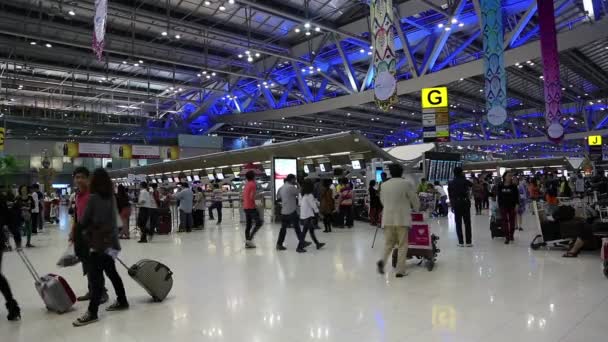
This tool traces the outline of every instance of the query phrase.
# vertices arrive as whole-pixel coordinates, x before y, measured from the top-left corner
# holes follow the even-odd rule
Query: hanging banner
[[[107,0],[95,0],[94,30],[93,34],[93,38],[92,47],[95,54],[98,60],[100,61],[102,60],[104,44],[105,44],[105,36],[107,16]]]
[[[540,31],[540,36],[541,52],[543,67],[545,106],[545,126],[549,139],[554,142],[560,142],[564,135],[564,128],[561,123],[562,114],[560,109],[561,101],[561,89],[559,63],[559,58],[556,34],[554,10],[554,5],[553,1],[537,0]]]
[[[500,0],[481,0],[482,26],[483,38],[485,91],[487,118],[488,123],[495,128],[504,124],[507,118],[507,95],[506,74],[504,64],[504,35],[502,9]]]
[[[4,151],[5,139],[5,129],[4,127],[0,127],[0,152]]]
[[[449,116],[448,93],[447,87],[437,87],[435,88],[423,88],[421,92],[422,118],[423,130],[423,142],[450,142]]]
[[[65,143],[55,143],[54,152],[54,156],[66,157],[73,158],[77,158],[79,155],[79,150],[78,143],[72,142],[67,142]]]
[[[110,149],[110,145],[106,144],[82,143],[78,143],[78,153],[80,157],[108,158],[111,157]]]
[[[111,153],[113,158],[128,159],[132,159],[132,146],[130,145],[112,145],[112,148]]]
[[[160,151],[161,159],[175,160],[179,159],[180,155],[180,151],[179,146],[164,146],[160,148]]]
[[[394,44],[395,31],[392,0],[371,0],[370,7],[372,31],[373,62],[374,86],[375,101],[379,108],[385,111],[389,109],[391,105],[397,102],[396,89],[396,62]]]
[[[135,159],[159,159],[160,157],[160,147],[158,146],[142,145],[133,145],[132,148],[132,158]]]

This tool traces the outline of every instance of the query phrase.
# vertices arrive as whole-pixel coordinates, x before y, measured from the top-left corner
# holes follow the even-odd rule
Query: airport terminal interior
[[[608,309],[608,161],[604,163],[603,139],[608,139],[608,1],[602,0],[91,0],[0,0],[0,336],[2,342],[48,342],[97,341],[126,342],[194,341],[259,342],[282,341],[448,342],[541,341],[553,342],[606,341]]]

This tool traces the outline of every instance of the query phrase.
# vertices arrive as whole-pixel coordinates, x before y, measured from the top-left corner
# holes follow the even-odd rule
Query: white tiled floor
[[[606,341],[608,310],[608,280],[602,274],[598,253],[582,255],[577,259],[563,259],[559,251],[530,251],[528,245],[534,232],[531,217],[526,217],[527,231],[516,234],[516,244],[505,246],[500,239],[490,240],[487,216],[474,216],[475,248],[465,249],[455,247],[455,233],[445,219],[433,220],[433,232],[439,235],[441,251],[436,269],[431,272],[413,265],[407,278],[397,280],[391,272],[383,277],[375,273],[375,262],[380,254],[383,241],[381,233],[375,249],[370,248],[374,229],[360,222],[353,230],[335,229],[332,234],[317,233],[327,244],[326,250],[312,250],[302,255],[294,252],[295,240],[293,230],[288,231],[288,252],[274,251],[277,225],[266,225],[257,236],[258,250],[243,250],[243,231],[229,210],[225,210],[225,221],[220,230],[212,222],[204,232],[156,237],[150,245],[139,245],[133,240],[124,243],[122,256],[129,264],[144,257],[162,260],[175,272],[175,285],[169,298],[161,304],[150,303],[146,294],[121,270],[132,306],[128,312],[108,314],[102,311],[100,323],[82,328],[72,328],[71,323],[86,307],[80,302],[74,311],[61,316],[45,312],[33,287],[32,280],[14,252],[6,254],[3,268],[23,309],[23,321],[17,324],[0,321],[1,341],[26,342],[41,340],[49,342],[86,341],[136,342],[181,341],[343,341]],[[87,285],[78,268],[58,269],[53,265],[66,246],[64,228],[52,228],[34,238],[38,248],[27,251],[40,271],[61,273],[78,293],[83,293]]]

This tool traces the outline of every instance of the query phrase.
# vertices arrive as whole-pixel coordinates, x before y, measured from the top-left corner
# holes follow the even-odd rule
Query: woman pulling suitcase
[[[4,231],[0,230],[0,254],[0,291],[5,299],[8,312],[7,319],[10,321],[19,321],[21,318],[20,309],[16,301],[13,296],[11,289],[7,280],[2,273],[2,260],[4,249],[4,242],[8,240],[8,236],[5,236]],[[16,224],[14,214],[9,208],[8,203],[8,196],[4,193],[0,193],[0,229],[6,224],[14,238],[17,250],[21,248],[21,236]]]
[[[117,301],[105,309],[108,311],[117,311],[129,309],[129,305],[122,280],[116,269],[114,258],[120,249],[118,238],[118,226],[117,222],[118,212],[113,192],[112,180],[104,169],[96,169],[90,181],[90,197],[83,216],[76,227],[74,241],[76,255],[88,265],[87,273],[91,297],[87,312],[72,323],[76,327],[87,325],[98,320],[98,309],[104,290],[104,272],[113,284],[117,297]]]

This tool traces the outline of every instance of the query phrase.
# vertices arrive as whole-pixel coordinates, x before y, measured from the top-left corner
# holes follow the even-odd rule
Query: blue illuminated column
[[[485,90],[487,117],[487,121],[496,128],[504,124],[507,117],[506,107],[507,103],[506,86],[506,74],[504,64],[504,35],[502,9],[500,0],[481,0],[481,18],[483,37]]]

